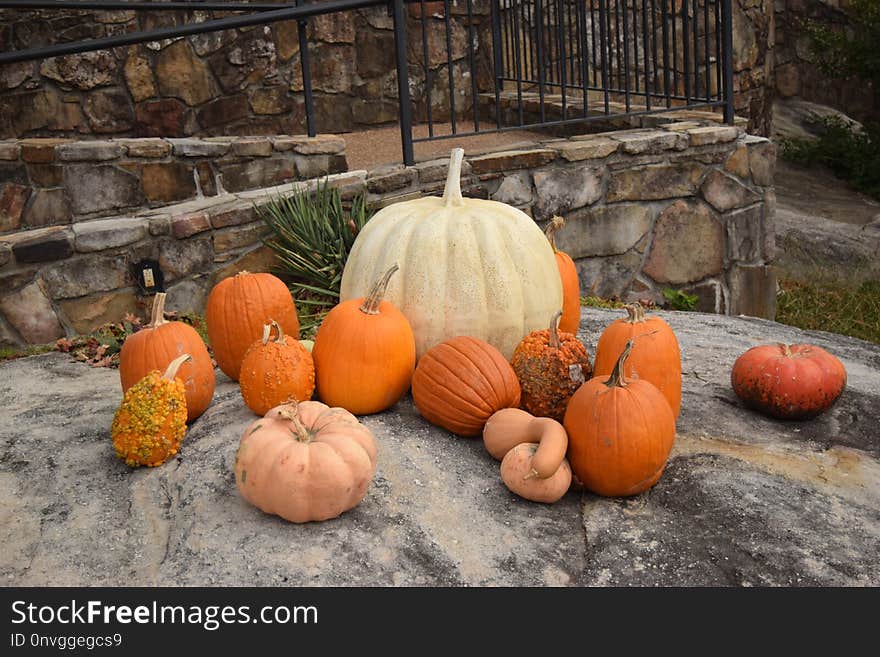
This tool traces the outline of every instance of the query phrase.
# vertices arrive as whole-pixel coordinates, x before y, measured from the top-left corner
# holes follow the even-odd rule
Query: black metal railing
[[[101,0],[0,0],[0,8],[22,9],[171,11],[196,10],[237,13],[203,21],[0,53],[0,65],[289,20],[297,20],[307,132],[314,137],[316,129],[307,27],[311,16],[386,6],[393,19],[399,119],[404,163],[414,163],[414,143],[507,130],[561,126],[682,109],[722,107],[725,122],[733,122],[732,0],[444,0],[440,3],[421,0],[333,0],[276,2]]]

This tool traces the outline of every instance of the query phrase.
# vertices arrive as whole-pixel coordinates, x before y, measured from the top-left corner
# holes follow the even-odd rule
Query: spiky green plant
[[[325,180],[313,191],[298,192],[288,196],[273,197],[266,203],[255,208],[258,215],[273,232],[264,242],[277,256],[280,264],[276,272],[286,281],[296,302],[301,326],[301,338],[311,338],[325,315],[339,301],[342,273],[356,236],[373,213],[367,209],[364,195],[358,195],[347,209],[337,188],[329,186]]]

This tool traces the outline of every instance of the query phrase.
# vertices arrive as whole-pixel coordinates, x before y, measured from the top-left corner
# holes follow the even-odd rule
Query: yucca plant
[[[339,300],[342,273],[356,236],[372,214],[367,208],[364,196],[359,194],[351,203],[350,209],[346,209],[338,189],[330,186],[324,181],[312,192],[307,191],[272,198],[266,203],[256,208],[257,213],[273,232],[263,242],[275,252],[280,263],[276,272],[287,281],[297,306],[303,338],[312,338],[323,317]]]

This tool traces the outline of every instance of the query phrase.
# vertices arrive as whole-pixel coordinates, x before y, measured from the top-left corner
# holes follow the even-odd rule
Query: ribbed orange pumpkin
[[[299,338],[299,322],[293,299],[287,287],[279,278],[267,273],[251,273],[244,271],[217,283],[209,295],[206,306],[206,320],[208,334],[218,366],[229,377],[238,382],[242,359],[248,348],[261,337],[264,324],[272,320],[278,321],[286,335]]]
[[[806,419],[816,416],[831,407],[844,390],[847,379],[846,371],[839,359],[818,346],[806,344],[775,344],[753,347],[739,357],[732,368],[731,381],[734,391],[748,406],[768,415],[782,419]]]
[[[575,265],[571,257],[566,253],[557,249],[555,241],[555,233],[565,226],[563,217],[554,216],[545,229],[545,233],[552,247],[560,274],[563,294],[562,315],[559,325],[559,330],[567,333],[576,334],[580,323],[580,292],[579,279]]]
[[[181,321],[167,321],[164,317],[165,293],[157,293],[154,299],[150,323],[139,331],[130,335],[125,341],[120,352],[119,372],[123,393],[153,370],[164,370],[174,359],[183,354],[191,354],[191,359],[182,365],[177,375],[184,383],[186,392],[187,422],[191,422],[201,415],[211,403],[215,388],[215,377],[214,366],[203,340],[193,327]]]
[[[394,305],[382,298],[392,275],[398,270],[395,264],[376,282],[368,296],[349,300],[335,306],[324,319],[316,335],[312,352],[317,373],[317,388],[319,399],[332,406],[341,407],[357,415],[377,413],[395,404],[409,390],[416,359],[415,339],[408,320]]]
[[[562,313],[558,311],[552,318],[548,329],[533,332],[524,338],[516,348],[511,363],[520,383],[522,394],[521,407],[535,415],[562,421],[569,398],[591,376],[592,368],[587,350],[574,334],[558,331],[556,325]]]
[[[563,423],[569,438],[568,458],[573,471],[586,488],[598,494],[606,496],[626,496],[638,494],[654,485],[662,474],[675,437],[675,418],[665,397],[653,384],[641,379],[627,381],[624,373],[626,360],[633,348],[633,343],[629,342],[619,357],[611,375],[596,376],[581,387],[571,398]]]
[[[249,348],[243,359],[239,382],[243,399],[248,407],[258,415],[264,415],[271,409],[291,400],[298,401],[306,401],[310,399],[315,387],[315,371],[312,356],[300,342],[293,338],[288,339],[277,322],[273,321],[264,326],[263,337]],[[274,340],[270,340],[273,328],[277,336]]]
[[[647,316],[643,307],[639,303],[626,306],[628,317],[616,320],[607,327],[598,341],[594,366],[594,376],[607,375],[613,371],[618,357],[629,341],[634,339],[635,345],[626,363],[626,377],[646,380],[655,385],[666,397],[676,418],[680,413],[682,380],[680,348],[676,336],[667,322],[657,316]]]
[[[483,340],[467,336],[459,336],[436,345],[425,353],[419,361],[412,379],[412,396],[417,409],[425,419],[458,435],[467,437],[479,435],[489,417],[500,409],[518,406],[520,401],[520,386],[512,367],[497,349]]]

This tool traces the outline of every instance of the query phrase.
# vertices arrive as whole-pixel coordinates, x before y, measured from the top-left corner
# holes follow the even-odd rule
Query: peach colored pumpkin
[[[519,496],[532,501],[547,503],[553,503],[562,498],[571,486],[572,472],[567,460],[563,459],[556,470],[549,477],[543,478],[535,475],[534,461],[538,456],[540,445],[533,443],[521,443],[509,451],[502,460],[501,467],[501,474],[502,480],[508,489]]]
[[[289,521],[298,523],[331,519],[358,505],[365,496],[375,471],[378,448],[372,433],[345,409],[329,407],[315,400],[277,406],[247,427],[241,439],[235,463],[235,479],[241,495],[249,502],[266,513],[277,515]]]

